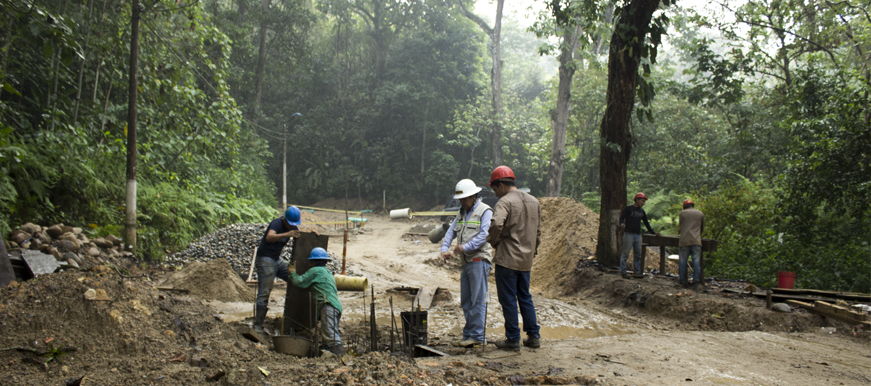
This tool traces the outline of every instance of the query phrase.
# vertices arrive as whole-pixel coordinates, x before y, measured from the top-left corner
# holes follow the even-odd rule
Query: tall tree
[[[465,16],[474,22],[487,34],[491,41],[490,48],[492,63],[490,86],[491,90],[493,122],[491,136],[491,146],[494,166],[503,165],[502,142],[502,135],[504,120],[502,93],[502,64],[501,42],[502,16],[504,4],[504,0],[497,0],[497,6],[494,25],[492,28],[481,18],[467,9],[462,0],[457,0]]]
[[[654,20],[653,15],[662,3],[667,6],[670,0],[629,0],[616,10],[618,20],[611,38],[608,67],[608,84],[606,98],[606,108],[600,127],[600,179],[601,193],[600,218],[596,254],[600,262],[607,265],[616,265],[619,261],[620,251],[617,233],[620,213],[626,204],[627,192],[626,171],[633,141],[630,131],[631,114],[635,105],[636,92],[640,97],[643,106],[647,107],[653,96],[653,88],[638,71],[644,57],[650,61],[643,64],[645,75],[650,73],[649,64],[655,64],[656,51],[668,20],[664,14]],[[636,111],[640,119],[645,115],[651,120],[652,115],[649,109],[640,108]]]
[[[551,146],[551,153],[548,165],[546,196],[551,197],[558,197],[561,193],[563,171],[566,151],[566,136],[571,107],[571,97],[572,79],[578,67],[578,61],[580,57],[579,49],[588,45],[605,9],[600,9],[597,1],[568,1],[554,0],[547,4],[554,21],[545,23],[537,23],[533,30],[541,37],[549,34],[559,37],[559,80],[556,107],[552,115],[551,123],[553,136]],[[551,46],[544,46],[542,52],[554,51]]]

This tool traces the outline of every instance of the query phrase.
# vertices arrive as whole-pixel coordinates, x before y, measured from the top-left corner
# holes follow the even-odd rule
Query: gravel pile
[[[233,269],[243,277],[247,278],[253,254],[267,228],[268,224],[264,223],[256,224],[239,223],[233,224],[201,237],[190,244],[186,250],[169,255],[166,260],[168,264],[176,266],[184,266],[192,262],[196,261],[205,263],[215,259],[224,259],[228,261]],[[328,253],[332,260],[326,267],[334,274],[341,272],[341,256],[329,251]],[[282,257],[289,262],[293,240],[282,251]],[[360,276],[356,273],[352,273],[350,267],[346,267],[346,273],[351,276]]]

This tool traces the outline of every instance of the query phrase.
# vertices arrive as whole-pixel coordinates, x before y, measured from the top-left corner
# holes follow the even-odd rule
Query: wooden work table
[[[666,262],[665,247],[679,247],[679,242],[680,238],[677,236],[668,236],[649,234],[642,234],[642,269],[643,271],[646,254],[646,247],[660,247],[660,267],[659,271],[663,276],[665,273],[665,266]],[[703,271],[704,271],[703,256],[704,252],[709,252],[716,251],[717,247],[717,240],[711,239],[703,238],[700,256],[700,266],[701,268],[700,277],[704,278]]]

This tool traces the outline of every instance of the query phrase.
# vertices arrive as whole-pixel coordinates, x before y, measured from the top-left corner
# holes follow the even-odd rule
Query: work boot
[[[519,350],[520,348],[520,340],[509,340],[505,339],[507,340],[498,341],[495,343],[496,347],[500,349]]]
[[[267,306],[260,306],[256,306],[254,323],[253,328],[255,332],[260,333],[264,332],[263,328],[263,324],[265,320],[267,314],[268,308]]]
[[[527,347],[534,348],[540,348],[540,339],[536,337],[528,337],[527,339],[523,341],[523,345]]]
[[[335,355],[340,357],[345,354],[346,351],[343,345],[343,344],[340,343],[335,345],[331,348],[332,353]]]
[[[458,343],[459,348],[460,347],[469,348],[482,344],[482,342],[471,339],[466,339]]]
[[[627,273],[623,273],[621,274],[622,278],[626,279],[630,279],[630,277]]]
[[[463,347],[462,344],[466,339],[460,339],[456,340],[453,340],[451,343],[452,346],[457,347]]]

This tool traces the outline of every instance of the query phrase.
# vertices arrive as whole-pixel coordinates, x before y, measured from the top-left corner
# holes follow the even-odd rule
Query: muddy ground
[[[136,266],[121,270],[103,265],[48,275],[0,289],[0,385],[116,385],[182,385],[205,384],[248,385],[437,385],[570,384],[649,385],[693,384],[714,385],[866,385],[871,383],[871,346],[867,332],[855,331],[850,326],[800,310],[781,314],[766,309],[762,300],[721,292],[719,285],[693,291],[678,287],[675,279],[657,275],[628,280],[601,269],[588,258],[595,246],[596,214],[567,199],[543,199],[544,241],[532,273],[533,293],[543,340],[541,349],[499,350],[490,344],[472,349],[456,349],[447,344],[461,335],[463,318],[459,303],[459,264],[456,259],[444,265],[437,259],[438,247],[423,236],[407,234],[414,225],[438,223],[433,219],[392,220],[380,215],[369,216],[364,229],[354,232],[348,245],[348,264],[365,275],[374,287],[380,351],[369,352],[367,316],[371,294],[341,291],[343,337],[352,355],[302,359],[271,351],[269,346],[245,339],[236,330],[250,322],[252,289],[247,294],[226,263],[193,264],[180,271],[169,267]],[[413,358],[390,352],[391,298],[397,323],[399,312],[410,310],[413,296],[396,288],[436,285],[446,290],[428,310],[428,345],[451,356]],[[487,325],[488,342],[503,339],[502,316],[491,277]],[[273,292],[267,329],[276,330],[283,312],[284,292],[280,287]],[[333,230],[332,236],[329,251],[341,254],[341,237]],[[196,287],[183,288],[178,275],[186,276]],[[344,215],[317,212],[328,222]],[[89,289],[95,289],[96,298],[85,298]],[[157,289],[171,287],[188,291]]]

